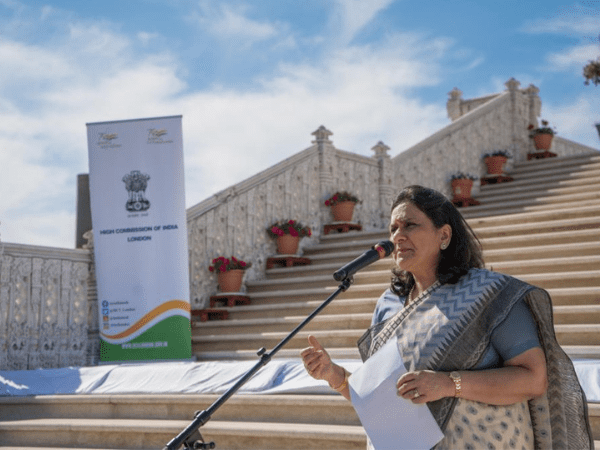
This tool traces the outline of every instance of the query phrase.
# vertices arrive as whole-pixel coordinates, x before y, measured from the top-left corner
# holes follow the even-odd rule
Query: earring
[[[441,244],[441,249],[444,250],[447,248],[448,244],[444,242],[444,243]]]

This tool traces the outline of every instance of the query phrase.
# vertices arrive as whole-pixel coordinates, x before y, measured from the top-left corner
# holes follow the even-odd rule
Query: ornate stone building
[[[481,175],[485,173],[481,155],[494,150],[503,149],[510,151],[514,160],[521,161],[534,149],[526,127],[531,123],[537,123],[541,110],[541,101],[534,85],[521,90],[518,80],[507,80],[505,92],[464,101],[461,91],[455,88],[449,94],[447,108],[451,123],[409,149],[391,149],[381,142],[374,144],[371,158],[336,148],[332,139],[333,133],[322,125],[313,134],[312,145],[268,169],[222,191],[188,209],[189,260],[192,309],[204,308],[210,295],[216,292],[216,276],[207,270],[212,258],[221,255],[232,255],[254,263],[246,275],[247,279],[260,279],[264,274],[266,258],[275,253],[275,244],[264,231],[275,219],[294,218],[312,227],[314,236],[302,240],[302,245],[309,245],[317,239],[324,224],[331,221],[329,208],[325,207],[324,200],[336,191],[349,190],[363,201],[357,205],[354,217],[367,231],[386,228],[390,203],[396,191],[409,184],[424,184],[450,196],[450,175],[458,171]],[[5,244],[0,252],[0,370],[94,364],[98,361],[98,322],[91,236],[88,232],[88,248],[72,250]],[[598,150],[555,136],[552,151],[560,156],[596,152]]]

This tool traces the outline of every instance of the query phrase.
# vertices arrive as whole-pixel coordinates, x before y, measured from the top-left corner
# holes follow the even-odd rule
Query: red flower
[[[329,200],[326,200],[325,203],[326,206],[329,206],[330,202]]]
[[[219,268],[220,271],[222,272],[226,272],[227,270],[227,269],[226,265],[221,265]]]
[[[210,272],[214,272],[214,267],[212,266],[210,266],[209,269]]]
[[[299,234],[297,230],[292,227],[290,227],[289,230],[289,234],[292,236],[298,236]]]
[[[246,263],[244,261],[240,261],[239,263],[241,266],[242,267],[246,267]]]

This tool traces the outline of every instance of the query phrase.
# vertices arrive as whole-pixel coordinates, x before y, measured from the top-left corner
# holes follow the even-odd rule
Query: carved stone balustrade
[[[90,262],[89,250],[73,250],[12,244],[1,244],[3,249],[0,259],[0,370],[18,370],[86,365],[88,347],[88,317],[90,313],[88,302],[88,281]]]

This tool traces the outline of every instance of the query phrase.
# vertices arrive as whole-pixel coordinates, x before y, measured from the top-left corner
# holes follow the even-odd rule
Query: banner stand
[[[191,360],[191,334],[188,254],[181,116],[163,117],[87,124],[90,196],[94,241],[94,250],[99,308],[100,358],[101,363]]]

